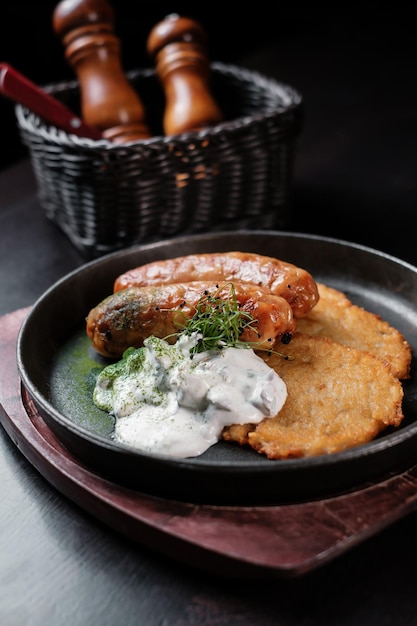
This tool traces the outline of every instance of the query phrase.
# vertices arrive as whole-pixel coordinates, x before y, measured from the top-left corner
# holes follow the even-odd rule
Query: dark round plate
[[[45,421],[70,452],[93,471],[105,477],[146,493],[199,503],[241,505],[268,504],[313,499],[361,487],[372,481],[378,481],[411,465],[417,457],[417,431],[416,364],[413,358],[411,379],[404,383],[404,421],[398,429],[388,431],[370,443],[340,453],[312,458],[272,461],[249,449],[220,441],[200,457],[182,460],[156,454],[147,454],[111,440],[112,419],[93,405],[92,392],[96,374],[107,362],[92,350],[85,334],[85,318],[90,309],[111,292],[115,278],[124,271],[150,261],[199,252],[237,250],[255,252],[284,259],[307,269],[317,280],[344,291],[352,301],[378,314],[401,331],[417,355],[417,268],[378,251],[343,241],[296,233],[239,231],[184,237],[132,248],[111,254],[85,265],[54,284],[34,305],[20,330],[17,346],[17,361],[22,383]]]

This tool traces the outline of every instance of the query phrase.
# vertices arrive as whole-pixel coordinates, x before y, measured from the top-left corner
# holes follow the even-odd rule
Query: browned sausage
[[[275,295],[283,297],[291,304],[295,318],[301,318],[306,316],[319,300],[317,285],[309,272],[290,263],[270,257],[245,252],[214,253],[194,254],[170,259],[152,262],[132,269],[119,276],[114,283],[114,292],[133,286],[140,286],[187,282],[199,280],[204,281],[235,281],[252,284],[266,289]]]
[[[86,319],[86,331],[95,349],[106,357],[119,358],[129,346],[140,347],[147,336],[154,335],[162,339],[179,332],[184,321],[195,315],[197,302],[207,293],[223,298],[230,297],[230,284],[220,285],[214,282],[195,282],[142,287],[132,287],[110,295],[90,311]],[[277,340],[288,343],[296,329],[296,323],[289,303],[283,298],[273,295],[261,288],[248,284],[234,283],[236,300],[242,310],[249,313],[256,321],[253,328],[246,328],[240,338],[242,341],[261,342],[272,348]],[[172,337],[166,340],[173,344],[176,338]]]

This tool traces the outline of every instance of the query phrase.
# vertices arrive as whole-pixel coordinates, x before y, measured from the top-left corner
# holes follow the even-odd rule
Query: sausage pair
[[[256,324],[243,332],[240,340],[273,346],[277,341],[288,342],[296,329],[296,319],[303,317],[315,306],[319,298],[317,286],[311,275],[307,271],[287,262],[253,253],[227,252],[219,253],[195,254],[149,263],[128,271],[117,278],[114,284],[114,292],[90,311],[86,320],[86,331],[95,349],[105,357],[120,358],[127,346],[140,347],[147,336],[154,335],[163,339],[180,331],[181,320],[188,319],[194,315],[198,303],[205,293],[229,293],[227,285],[233,283],[238,307],[252,316]]]

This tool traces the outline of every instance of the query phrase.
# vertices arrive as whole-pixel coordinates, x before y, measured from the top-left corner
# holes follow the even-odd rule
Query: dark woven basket
[[[136,244],[187,233],[245,228],[285,228],[289,215],[289,194],[292,174],[295,140],[301,129],[302,117],[302,97],[294,88],[265,77],[256,72],[220,63],[212,63],[211,90],[224,115],[225,122],[200,131],[165,137],[161,128],[164,106],[164,94],[154,71],[150,69],[129,72],[128,76],[144,104],[153,138],[123,145],[114,144],[106,140],[95,141],[70,135],[46,124],[36,115],[20,105],[16,105],[16,117],[23,143],[28,147],[38,187],[39,198],[48,218],[57,224],[86,257],[91,258]],[[75,112],[79,111],[79,90],[77,81],[49,86],[45,88]]]

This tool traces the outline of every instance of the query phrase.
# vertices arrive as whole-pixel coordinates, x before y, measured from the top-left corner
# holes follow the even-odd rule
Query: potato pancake
[[[260,354],[266,361],[286,382],[288,394],[287,401],[277,416],[265,419],[258,425],[234,425],[223,429],[223,439],[243,445],[247,444],[270,459],[283,459],[315,456],[333,453],[366,443],[373,439],[383,430],[390,426],[398,426],[403,418],[402,406],[403,394],[402,384],[385,361],[364,350],[340,344],[329,338],[296,332],[290,344],[280,347],[280,352],[293,358],[287,360],[276,354]]]
[[[320,299],[312,311],[303,319],[298,319],[297,330],[304,333],[328,337],[341,344],[366,350],[386,360],[389,364],[395,376],[401,379],[406,379],[410,378],[411,348],[401,333],[380,317],[352,303],[344,293],[318,282],[318,288]]]

